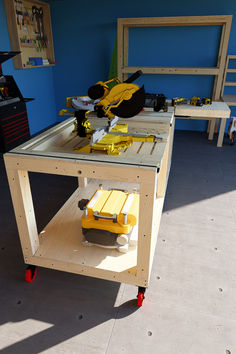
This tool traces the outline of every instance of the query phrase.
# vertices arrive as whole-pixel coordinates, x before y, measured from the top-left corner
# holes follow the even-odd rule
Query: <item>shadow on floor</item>
[[[176,131],[174,141],[172,164],[168,185],[166,198],[164,207],[164,211],[168,211],[174,209],[219,195],[232,191],[236,189],[236,145],[230,146],[227,137],[225,136],[223,148],[217,148],[216,144],[217,138],[215,135],[214,141],[208,141],[205,133],[188,131]]]
[[[104,352],[103,345],[108,342],[113,327],[111,320],[128,316],[137,310],[135,299],[121,305],[116,305],[116,299],[120,289],[120,284],[108,281],[40,268],[37,278],[33,284],[24,283],[24,265],[9,191],[2,158],[0,158],[0,228],[1,232],[0,241],[0,325],[31,320],[46,324],[47,328],[37,331],[36,325],[34,334],[22,340],[20,336],[16,343],[4,348],[3,353],[39,353],[80,334],[79,345],[91,346],[91,352]],[[166,211],[232,191],[236,188],[236,174],[235,151],[236,147],[225,144],[223,148],[216,148],[216,141],[209,142],[204,133],[176,131],[175,136],[172,165],[164,210]],[[31,179],[37,222],[40,231],[76,188],[77,178],[39,174],[32,174]],[[94,341],[88,344],[86,340],[86,333],[91,327],[95,330]],[[104,326],[104,336],[98,340],[95,329],[100,325]],[[134,288],[134,299],[137,293]],[[101,335],[100,329],[97,335]]]
[[[87,331],[104,323],[104,341],[87,344],[86,338],[81,340],[86,344],[86,349],[90,344],[93,351],[99,349],[103,352],[101,343],[106,344],[111,333],[112,324],[110,320],[127,316],[137,310],[136,300],[130,301],[120,306],[115,304],[120,287],[118,283],[46,269],[38,268],[38,274],[35,281],[29,284],[24,281],[25,266],[23,260],[19,239],[2,157],[1,155],[0,166],[0,228],[1,232],[0,243],[0,326],[5,324],[21,322],[32,320],[41,324],[47,329],[36,331],[38,333],[21,340],[20,335],[17,342],[3,349],[3,353],[39,353],[78,335]],[[78,183],[76,178],[32,173],[30,177],[38,229],[41,230],[74,191]],[[134,299],[137,291],[134,287]],[[28,327],[26,333],[31,332]],[[2,335],[0,330],[0,339]]]

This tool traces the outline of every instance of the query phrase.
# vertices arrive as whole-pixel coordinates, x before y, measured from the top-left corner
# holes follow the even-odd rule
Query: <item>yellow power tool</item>
[[[99,81],[98,83],[90,87],[88,91],[88,95],[91,99],[95,100],[99,100],[99,102],[95,104],[94,109],[100,119],[102,117],[107,117],[111,119],[115,116],[123,118],[129,118],[134,116],[140,112],[144,106],[145,100],[145,93],[144,86],[140,87],[132,82],[142,75],[142,71],[139,70],[128,78],[125,82],[121,83],[117,77],[111,80],[104,82]],[[113,88],[109,89],[109,84],[113,84]]]
[[[128,123],[118,123],[119,117],[124,118],[130,118],[138,114],[144,106],[145,100],[145,93],[144,86],[140,87],[132,82],[138,78],[142,73],[141,69],[128,78],[125,82],[121,83],[119,79],[115,78],[105,82],[99,81],[88,89],[88,96],[67,97],[67,107],[76,110],[61,110],[60,115],[73,115],[76,119],[75,129],[80,137],[88,139],[90,143],[82,147],[76,147],[75,150],[84,153],[89,153],[93,151],[104,151],[108,154],[119,155],[121,150],[130,147],[134,141],[152,142],[163,138],[153,135],[134,133],[128,133]],[[95,130],[92,129],[88,118],[89,112],[95,112],[98,118],[107,117],[108,121],[107,125],[100,127]]]

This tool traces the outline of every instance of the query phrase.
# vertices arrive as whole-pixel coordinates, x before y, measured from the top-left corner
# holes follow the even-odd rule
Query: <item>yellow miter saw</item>
[[[88,96],[67,97],[67,106],[75,111],[67,110],[61,110],[59,115],[73,115],[76,119],[76,129],[79,136],[89,140],[89,144],[81,148],[75,149],[78,151],[88,153],[92,151],[105,151],[109,154],[120,154],[120,150],[124,149],[132,145],[133,141],[155,141],[156,137],[152,135],[132,133],[128,133],[128,123],[118,123],[119,118],[130,118],[136,115],[143,109],[145,101],[145,93],[144,86],[140,87],[133,83],[143,72],[139,70],[128,78],[125,82],[121,83],[118,78],[114,78],[105,82],[100,81],[88,89]],[[88,115],[93,111],[98,118],[108,118],[107,126],[102,126],[94,130],[91,127]]]
[[[125,82],[121,83],[117,77],[113,79],[105,82],[101,82],[101,81],[89,88],[88,95],[91,99],[100,101],[95,104],[94,110],[99,118],[103,117],[107,117],[111,119],[115,116],[123,118],[129,118],[134,116],[140,112],[144,106],[145,100],[145,93],[144,86],[140,87],[136,84],[132,84],[138,77],[142,75],[142,71],[139,70],[128,78]],[[114,86],[109,90],[109,84]]]

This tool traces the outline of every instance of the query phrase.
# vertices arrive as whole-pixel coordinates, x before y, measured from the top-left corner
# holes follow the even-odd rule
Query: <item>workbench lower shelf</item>
[[[82,244],[83,236],[81,226],[81,218],[82,212],[78,207],[78,202],[81,198],[85,198],[96,190],[98,184],[97,180],[90,180],[86,187],[79,187],[66,202],[43,230],[39,233],[39,247],[33,256],[29,257],[25,256],[25,263],[30,264],[90,276],[122,282],[126,282],[135,284],[138,282],[136,277],[137,265],[137,247],[130,247],[127,253],[123,253],[119,252],[115,249],[110,249],[94,246],[86,246]],[[159,220],[161,216],[163,206],[164,198],[158,198],[155,219]],[[114,188],[114,183],[110,184],[110,187]],[[106,188],[109,188],[109,184],[106,183]],[[118,184],[119,189],[122,185]]]

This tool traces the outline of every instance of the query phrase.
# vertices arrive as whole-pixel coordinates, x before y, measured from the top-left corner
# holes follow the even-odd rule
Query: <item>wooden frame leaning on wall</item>
[[[118,55],[117,54],[118,62],[118,77],[123,81],[129,76],[127,75],[135,72],[140,68],[144,74],[171,74],[194,75],[211,75],[215,76],[214,87],[213,86],[212,99],[215,101],[220,100],[222,83],[223,82],[224,70],[232,20],[232,15],[220,15],[218,16],[196,16],[174,17],[160,17],[138,18],[119,18],[117,23],[118,43],[117,47]],[[134,27],[159,27],[163,26],[222,26],[221,38],[220,39],[217,63],[216,67],[168,67],[160,66],[162,67],[144,66],[128,66],[129,46],[129,28]]]

